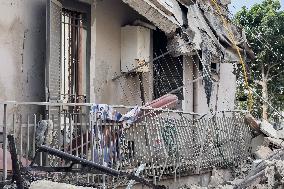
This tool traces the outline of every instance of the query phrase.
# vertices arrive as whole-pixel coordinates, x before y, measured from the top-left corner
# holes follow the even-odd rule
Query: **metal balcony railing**
[[[30,103],[2,102],[0,112],[0,120],[4,124],[0,125],[3,141],[0,151],[2,158],[0,168],[0,175],[5,179],[9,178],[11,167],[10,155],[7,146],[7,134],[14,134],[16,141],[19,158],[24,166],[28,166],[35,153],[37,146],[43,143],[49,146],[106,166],[117,170],[132,171],[142,164],[146,165],[141,175],[148,178],[162,178],[166,176],[182,174],[194,174],[209,170],[215,167],[221,168],[235,166],[249,155],[249,145],[251,138],[249,127],[244,122],[244,115],[240,112],[220,112],[213,116],[206,115],[201,117],[196,114],[177,111],[145,108],[141,110],[138,120],[133,124],[129,125],[115,121],[105,120],[96,112],[90,112],[92,104],[84,103]],[[38,165],[49,166],[62,166],[65,162],[42,153],[40,158],[36,160]],[[83,175],[75,174],[73,180],[88,182],[92,183],[97,178],[96,182],[107,182],[103,175]],[[47,115],[46,110],[50,106],[57,106],[59,111],[56,115]],[[72,106],[81,107],[79,113],[71,113],[66,110],[65,106]],[[132,107],[113,106],[117,111],[126,112]],[[112,179],[112,184],[116,183],[117,179]],[[57,115],[58,119],[54,119]]]

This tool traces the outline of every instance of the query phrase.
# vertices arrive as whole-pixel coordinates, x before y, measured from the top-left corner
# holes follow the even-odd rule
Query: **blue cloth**
[[[136,121],[137,121],[140,111],[141,113],[141,108],[137,106],[132,109],[124,115],[118,112],[113,108],[109,105],[105,104],[94,104],[91,108],[91,112],[96,114],[98,118],[105,120],[111,121],[122,122],[128,124],[132,124]]]
[[[96,113],[97,116],[102,119],[105,120],[115,121],[119,121],[121,119],[122,115],[118,112],[115,110],[110,106],[106,104],[96,104],[91,107],[91,111],[92,113]]]
[[[115,162],[116,162],[125,158],[119,151],[121,146],[121,142],[124,137],[121,130],[111,131],[116,133],[106,132],[108,127],[95,126],[93,131],[97,139],[96,144],[94,150],[94,154],[95,162],[107,166],[111,166]],[[141,111],[141,108],[137,106],[132,109],[124,115],[118,112],[112,107],[106,104],[94,104],[91,108],[91,113],[96,115],[93,119],[101,119],[105,121],[110,121],[121,122],[124,128],[134,123],[138,118]],[[106,139],[112,135],[117,137],[110,141]],[[97,120],[93,120],[95,124]]]

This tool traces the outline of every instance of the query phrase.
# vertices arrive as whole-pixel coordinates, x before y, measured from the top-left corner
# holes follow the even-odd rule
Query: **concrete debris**
[[[258,165],[260,163],[264,160],[261,159],[256,159],[258,160],[254,160],[252,163],[252,167],[251,165],[252,169],[255,169]]]
[[[262,189],[275,188],[279,188],[279,189],[284,187],[284,151],[281,151],[276,153],[265,160],[258,161],[256,166],[253,167],[247,175],[242,179],[236,179],[222,183],[219,185],[210,185],[207,187],[195,186],[197,185],[191,186],[184,186],[179,189],[237,189],[247,188],[256,189]],[[222,178],[222,175],[218,175],[221,176]]]
[[[181,189],[217,189],[241,189],[245,188],[252,189],[265,189],[272,188],[279,189],[284,188],[284,140],[278,138],[279,134],[277,132],[270,123],[266,121],[262,121],[260,125],[260,129],[263,134],[260,134],[252,139],[251,145],[252,153],[254,158],[250,157],[244,162],[240,162],[239,166],[233,169],[232,168],[231,177],[228,177],[228,174],[224,171],[213,169],[208,186],[204,187],[204,185],[196,186],[197,185],[190,186],[190,185],[181,187]],[[258,126],[258,121],[249,114],[246,118],[246,122],[251,126],[252,130]]]
[[[282,139],[284,139],[284,129],[279,130],[277,132],[279,133],[277,133],[279,138]]]
[[[32,183],[30,187],[30,189],[94,189],[89,187],[84,187],[76,186],[68,184],[63,183],[51,182],[53,181],[40,180],[42,181],[37,181]]]
[[[183,55],[187,55],[190,56],[195,54],[194,49],[194,48],[193,44],[189,44],[189,43],[185,41],[189,40],[193,40],[194,33],[191,33],[193,35],[183,36],[176,35],[171,38],[167,39],[169,40],[167,45],[167,49],[168,49],[172,52],[171,55],[175,57]],[[191,32],[187,32],[189,33]]]
[[[221,170],[213,169],[212,171],[212,175],[210,179],[209,186],[212,187],[216,187],[232,179],[232,175],[230,171],[226,170]]]
[[[262,134],[258,135],[258,136],[253,138],[251,142],[251,151],[252,153],[256,152],[258,147],[264,144],[264,140],[265,136]]]
[[[262,133],[263,133],[267,136],[274,138],[279,138],[277,132],[278,131],[274,129],[272,123],[271,125],[268,121],[264,120],[263,120],[260,125],[260,129]]]
[[[254,154],[256,159],[266,159],[273,151],[268,147],[264,146],[260,146],[256,151]]]

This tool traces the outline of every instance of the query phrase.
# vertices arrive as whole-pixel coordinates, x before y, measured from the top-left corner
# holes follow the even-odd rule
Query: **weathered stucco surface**
[[[148,19],[171,35],[183,23],[181,11],[177,3],[173,3],[173,8],[174,14],[170,15],[157,10],[152,10],[155,5],[145,1],[123,0],[125,1],[109,0],[90,2],[92,13],[91,27],[90,74],[89,78],[90,86],[90,102],[113,104],[134,105],[141,103],[138,75],[129,75],[114,81],[111,80],[113,77],[120,74],[120,58],[121,39],[120,31],[122,25],[131,24],[137,19],[144,20]],[[45,91],[44,87],[45,79],[45,24],[46,0],[31,0],[27,1],[15,0],[8,0],[0,3],[0,45],[1,65],[3,69],[0,69],[0,100],[33,101],[45,101]],[[185,67],[184,72],[185,87],[184,92],[185,97],[183,105],[184,109],[188,111],[205,112],[209,111],[205,96],[203,83],[201,79],[193,85],[190,81],[194,79],[190,68]],[[222,64],[218,97],[217,110],[229,109],[233,109],[234,104],[235,84],[235,77],[232,72],[232,65]],[[146,93],[146,101],[152,100],[152,73],[145,73],[143,82]],[[211,102],[211,108],[215,106],[216,98],[216,87],[214,83]],[[194,41],[197,45],[201,39],[196,33]],[[153,11],[162,15],[159,19],[155,18]],[[137,4],[136,11],[128,5],[133,6]],[[209,32],[209,35],[214,38],[213,34]],[[190,55],[184,52],[179,54]],[[198,91],[192,92],[195,87]],[[184,59],[191,59],[188,56]],[[187,18],[191,18],[189,14]],[[195,24],[190,22],[187,24]]]
[[[31,0],[27,1],[13,0],[8,0],[6,1],[1,1],[0,6],[0,56],[1,58],[0,65],[2,69],[0,69],[0,100],[36,101],[44,101],[44,76],[45,54],[45,0]]]
[[[45,101],[45,91],[44,87],[45,79],[45,51],[46,47],[45,38],[45,24],[46,0],[30,0],[26,1],[18,0],[6,0],[0,2],[0,68],[0,101]],[[19,107],[8,106],[7,113],[8,127],[11,128],[12,112],[19,111],[23,112],[23,120],[27,119],[26,113],[32,113],[39,112],[37,106],[17,106]],[[3,105],[0,108],[0,123],[3,124]],[[19,121],[17,118],[16,122]]]
[[[107,0],[103,1],[98,1],[96,5],[95,13],[95,31],[92,32],[92,36],[95,36],[95,49],[91,49],[94,51],[94,58],[91,64],[95,71],[94,73],[92,70],[91,81],[93,88],[90,92],[95,94],[91,95],[91,102],[113,104],[134,105],[141,104],[138,75],[131,75],[112,81],[113,77],[120,74],[121,44],[121,26],[133,23],[136,19],[144,19],[139,14],[121,1],[113,0]],[[149,86],[149,78],[144,81],[146,88]],[[113,7],[117,7],[115,11],[113,11]],[[146,78],[150,74],[144,74]],[[148,95],[146,95],[147,98],[152,98]]]

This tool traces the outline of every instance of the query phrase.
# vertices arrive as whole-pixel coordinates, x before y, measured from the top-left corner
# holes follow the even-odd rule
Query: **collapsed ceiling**
[[[202,50],[203,43],[210,44],[209,52],[211,53],[213,62],[220,63],[220,56],[222,63],[238,62],[239,60],[236,49],[230,38],[228,31],[224,25],[221,17],[218,13],[213,3],[209,0],[140,0],[122,0],[154,24],[160,29],[166,33],[169,39],[168,48],[175,51],[174,56],[185,55],[191,55],[196,53],[196,51]],[[247,43],[245,35],[242,30],[242,29],[233,24],[228,21],[228,29],[233,33],[235,42],[243,53],[247,55],[247,59],[253,59],[254,55]],[[227,19],[229,14],[228,7],[230,0],[220,0],[219,3],[221,13],[224,18]]]

